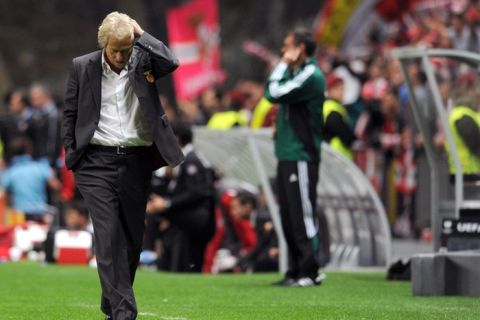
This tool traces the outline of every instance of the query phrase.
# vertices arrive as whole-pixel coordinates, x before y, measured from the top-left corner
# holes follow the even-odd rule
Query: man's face
[[[328,96],[340,102],[342,101],[344,90],[344,83],[342,82],[335,84],[333,87],[328,89]]]
[[[17,91],[13,92],[10,98],[9,105],[9,111],[13,113],[21,113],[24,109],[25,106],[24,106],[21,92]]]
[[[125,39],[120,39],[110,38],[105,48],[106,59],[109,64],[113,70],[118,72],[124,68],[128,61],[130,57],[133,50],[133,40],[129,37],[123,38]]]
[[[282,55],[286,53],[288,51],[296,49],[297,47],[295,44],[293,35],[287,35],[284,40],[283,46],[281,51],[282,53]]]
[[[295,38],[293,34],[290,34],[285,37],[284,42],[282,49],[282,60],[288,64],[292,67],[298,66],[305,61],[306,58],[305,47],[304,43],[299,45],[295,43]]]
[[[232,216],[237,220],[241,220],[249,218],[252,211],[252,207],[249,203],[243,204],[238,200],[239,199],[234,198],[231,203],[230,208]]]
[[[49,98],[41,89],[37,87],[33,87],[30,91],[30,101],[32,106],[36,108],[40,108],[42,107],[48,102]]]

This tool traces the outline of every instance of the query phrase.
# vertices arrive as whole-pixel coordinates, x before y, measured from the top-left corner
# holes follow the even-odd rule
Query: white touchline
[[[147,312],[139,312],[138,315],[143,316],[156,316],[156,315],[155,313]]]

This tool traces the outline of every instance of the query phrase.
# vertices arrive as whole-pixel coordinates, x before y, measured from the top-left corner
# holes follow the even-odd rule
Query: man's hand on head
[[[134,34],[135,38],[137,38],[141,36],[144,32],[144,31],[136,21],[136,20],[131,19],[134,30]]]

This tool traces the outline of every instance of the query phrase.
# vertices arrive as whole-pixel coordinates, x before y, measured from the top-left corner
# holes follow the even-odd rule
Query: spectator
[[[11,146],[12,140],[19,136],[26,135],[28,131],[31,112],[28,107],[29,103],[26,93],[21,89],[17,88],[6,94],[5,101],[8,109],[6,114],[0,119],[0,135],[3,146],[3,158],[7,164],[11,160],[12,156]]]
[[[396,188],[398,202],[397,207],[398,216],[395,222],[393,230],[395,235],[399,237],[406,238],[412,236],[414,215],[413,208],[414,192],[416,188],[416,165],[413,148],[412,129],[409,127],[404,127],[401,134],[401,142],[400,151],[395,158],[395,170],[396,174],[395,179],[395,190]]]
[[[61,185],[54,175],[53,171],[46,163],[34,161],[30,155],[31,145],[29,140],[25,137],[17,137],[12,142],[12,159],[11,164],[4,173],[2,180],[2,187],[11,197],[11,207],[24,213],[27,220],[43,221],[45,215],[49,210],[49,206],[47,202],[46,185],[57,191]]]
[[[215,113],[211,117],[207,124],[208,128],[213,129],[227,130],[236,127],[243,127],[247,126],[248,120],[246,116],[241,111],[246,98],[242,92],[238,91],[230,91],[229,96],[230,105],[228,110]]]
[[[56,104],[49,89],[44,84],[33,84],[30,89],[30,98],[33,109],[32,120],[29,133],[33,144],[32,156],[36,159],[46,159],[52,167],[56,167],[56,161],[60,153],[61,145],[60,119]]]
[[[252,81],[239,81],[235,87],[236,89],[244,94],[245,100],[242,111],[246,118],[247,118],[251,128],[259,128],[272,126],[276,116],[277,108],[264,97],[264,88],[263,84]]]
[[[451,25],[448,29],[448,34],[451,42],[454,49],[469,51],[478,51],[477,39],[478,35],[468,25],[463,12],[453,12],[451,15]]]
[[[212,115],[218,112],[224,111],[224,93],[219,88],[213,87],[209,87],[200,94],[198,105],[198,111],[196,114],[195,121],[192,123],[206,125]]]
[[[254,228],[250,221],[255,207],[255,197],[250,193],[243,191],[237,194],[231,191],[227,191],[222,196],[218,207],[216,211],[216,230],[214,236],[208,245],[205,254],[205,260],[203,268],[203,272],[212,272],[233,271],[239,259],[249,253],[254,247],[257,241],[257,237]]]
[[[64,229],[71,231],[85,231],[89,232],[93,234],[93,228],[91,224],[88,211],[86,207],[82,201],[76,201],[71,203],[64,213],[64,219],[65,225]],[[64,230],[57,228],[51,228],[47,234],[47,237],[44,243],[45,257],[47,262],[55,262],[54,252],[55,238],[55,233],[59,230]]]
[[[278,108],[264,97],[255,105],[250,126],[251,128],[255,128],[270,127],[273,125],[278,112]]]
[[[379,130],[379,141],[381,149],[383,162],[382,169],[382,192],[381,194],[391,222],[394,223],[397,217],[397,195],[394,184],[395,174],[395,156],[400,152],[401,142],[401,133],[405,126],[404,122],[399,113],[399,104],[397,96],[394,90],[388,89],[382,98],[380,104],[381,120]]]
[[[248,272],[257,272],[278,271],[278,261],[279,255],[278,242],[266,201],[264,192],[261,190],[257,199],[257,203],[255,213],[255,227],[257,238],[257,242],[255,246],[248,254],[241,256],[237,264],[240,270]]]
[[[388,88],[388,83],[384,76],[384,61],[380,58],[374,58],[369,67],[369,78],[363,86],[362,91],[362,96],[365,100],[370,101],[376,99],[380,99],[384,95]]]
[[[83,230],[88,231],[93,233],[93,228],[90,222],[88,210],[85,205],[82,201],[73,201],[66,210],[64,217],[65,228],[69,230]]]
[[[344,83],[341,77],[332,74],[327,78],[328,96],[323,106],[324,130],[324,138],[330,145],[334,149],[350,160],[354,157],[351,148],[352,143],[356,139],[352,129],[349,125],[349,119],[347,109],[341,104],[344,90]]]
[[[462,105],[456,105],[452,111],[449,118],[449,125],[453,134],[455,146],[459,155],[459,159],[462,167],[462,171],[466,180],[480,180],[480,115],[476,110],[468,106]],[[449,157],[450,173],[453,177],[456,171],[456,169],[451,150],[447,142],[445,145],[447,149]]]

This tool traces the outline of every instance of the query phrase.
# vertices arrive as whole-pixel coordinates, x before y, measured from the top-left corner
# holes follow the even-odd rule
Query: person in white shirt
[[[159,100],[155,81],[178,68],[178,61],[165,45],[143,30],[136,21],[124,14],[113,12],[106,16],[99,28],[98,35],[100,50],[74,59],[65,97],[65,107],[62,125],[67,167],[74,171],[76,183],[85,200],[93,222],[97,263],[102,289],[101,309],[108,319],[122,320],[136,318],[138,312],[132,287],[142,245],[147,194],[152,171],[167,164],[173,167],[181,163],[184,158]]]

